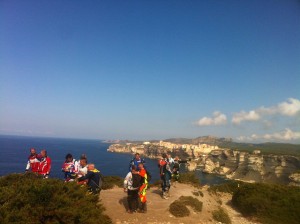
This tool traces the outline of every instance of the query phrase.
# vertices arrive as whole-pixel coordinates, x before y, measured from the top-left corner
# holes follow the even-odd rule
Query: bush
[[[109,217],[103,214],[104,208],[99,202],[99,195],[88,194],[86,187],[82,187],[74,183],[64,183],[63,181],[56,179],[42,179],[41,177],[31,173],[26,174],[13,174],[0,178],[0,223],[85,223],[91,224],[102,223],[112,223]]]
[[[203,211],[202,210],[203,203],[196,198],[194,198],[191,196],[182,196],[178,199],[182,202],[187,206],[191,206],[194,210],[194,211],[199,212]]]
[[[193,210],[197,212],[201,212],[202,210],[203,203],[197,199],[190,196],[181,196],[179,199],[170,204],[169,210],[171,214],[172,214],[176,217],[182,217],[189,216],[190,212],[187,206],[189,206],[194,209]]]
[[[204,196],[203,192],[199,190],[200,191],[193,191],[192,194],[196,196],[199,196],[204,197]]]
[[[174,201],[174,202],[170,204],[169,209],[170,213],[176,217],[184,217],[189,216],[190,212],[188,208],[186,207],[184,203],[178,200]]]
[[[219,222],[226,224],[231,224],[231,222],[230,218],[228,214],[224,209],[220,207],[219,209],[212,212],[213,219],[214,219]]]
[[[293,224],[300,223],[300,187],[293,187],[277,185],[263,184],[258,183],[256,184],[246,184],[239,188],[233,195],[232,202],[243,215],[248,216],[254,216],[258,218],[261,222],[266,223],[273,223],[282,224],[286,223]]]
[[[185,173],[180,173],[179,182],[182,183],[192,184],[193,186],[198,187],[200,186],[200,181],[198,177],[196,176],[195,172],[189,172]]]
[[[242,185],[248,184],[243,182],[237,181],[231,181],[222,184],[210,186],[208,189],[209,192],[212,193],[216,194],[218,192],[230,193],[232,194],[240,188],[238,187],[244,186]]]
[[[200,196],[203,197],[204,197],[204,195],[202,191],[199,191]]]
[[[112,189],[115,186],[119,187],[123,187],[123,185],[124,179],[118,176],[104,176],[104,182],[103,180],[102,190]]]

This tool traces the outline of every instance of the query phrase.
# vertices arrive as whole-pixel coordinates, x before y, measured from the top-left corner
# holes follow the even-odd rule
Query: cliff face
[[[110,145],[108,151],[112,152],[123,153],[129,153],[131,154],[138,153],[144,156],[144,157],[156,159],[157,158],[161,158],[162,153],[166,153],[170,152],[178,156],[182,159],[186,159],[188,157],[192,154],[192,152],[188,153],[186,149],[182,149],[182,148],[171,145],[163,144],[159,143],[151,144],[133,144],[127,143],[126,145],[122,144],[116,144]]]
[[[292,156],[276,155],[261,155],[260,153],[254,154],[249,153],[230,150],[222,150],[217,153],[208,155],[206,159],[201,161],[204,165],[204,172],[225,175],[231,179],[238,179],[246,181],[261,182],[284,183],[289,183],[295,179],[297,182],[297,177],[293,179],[290,176],[294,173],[300,169],[300,159],[296,157]]]
[[[252,182],[263,182],[288,184],[300,186],[300,173],[296,173],[300,170],[300,158],[298,157],[286,155],[262,155],[259,150],[255,150],[251,153],[228,149],[222,149],[217,146],[213,146],[206,144],[200,144],[196,145],[184,144],[180,145],[175,143],[160,141],[162,142],[139,144],[133,144],[129,143],[123,144],[114,144],[109,147],[108,151],[120,153],[139,153],[145,157],[152,158],[161,158],[162,153],[172,152],[173,155],[178,155],[181,159],[192,158],[196,159],[189,162],[190,166],[187,168],[190,170],[195,170],[199,166],[203,166],[203,172],[221,175],[223,175],[230,179],[235,179]]]

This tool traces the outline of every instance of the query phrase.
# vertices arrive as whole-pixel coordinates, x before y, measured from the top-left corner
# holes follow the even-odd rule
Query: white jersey
[[[84,166],[79,165],[79,166],[78,170],[80,175],[84,176],[87,174],[88,168],[87,170],[87,165],[83,167]]]

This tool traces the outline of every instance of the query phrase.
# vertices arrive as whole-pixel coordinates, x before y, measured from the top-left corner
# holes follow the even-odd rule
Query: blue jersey
[[[136,160],[135,158],[131,160],[129,166],[129,171],[131,171],[132,164],[133,165],[135,165],[137,170],[138,172],[139,170],[138,164],[139,165],[141,163],[145,165],[145,160],[141,158],[138,160]]]

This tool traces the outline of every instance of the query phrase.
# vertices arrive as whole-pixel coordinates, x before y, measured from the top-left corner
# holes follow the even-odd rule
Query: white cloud
[[[232,122],[235,124],[239,124],[243,121],[256,121],[260,119],[261,117],[256,111],[252,110],[248,112],[242,111],[238,113],[236,113],[233,115]]]
[[[290,98],[289,97],[288,102],[283,102],[279,104],[278,104],[277,108],[278,112],[279,113],[283,115],[290,116],[295,116],[300,110],[300,101],[298,99]]]
[[[284,141],[299,140],[300,138],[300,132],[295,131],[295,132],[288,128],[287,127],[284,131],[261,135],[252,134],[251,136],[241,136],[237,138],[237,140],[242,141],[251,141],[260,140],[264,140],[271,141],[269,140],[276,141]]]
[[[274,115],[279,114],[285,116],[296,116],[300,111],[300,101],[294,98],[290,98],[286,100],[288,101],[282,102],[280,103],[275,106],[269,107],[265,107],[263,106],[257,109],[249,111],[250,112],[242,111],[234,114],[232,119],[232,123],[237,124],[239,124],[244,121],[256,121],[260,120],[263,116],[270,115]]]
[[[227,119],[226,115],[221,113],[222,112],[216,111],[215,111],[212,118],[210,117],[204,117],[200,119],[197,123],[199,126],[203,126],[218,125],[223,125],[227,123]]]
[[[290,129],[288,128],[287,127],[284,131],[271,134],[265,134],[263,137],[263,139],[272,140],[295,140],[300,139],[300,132],[294,132]]]

